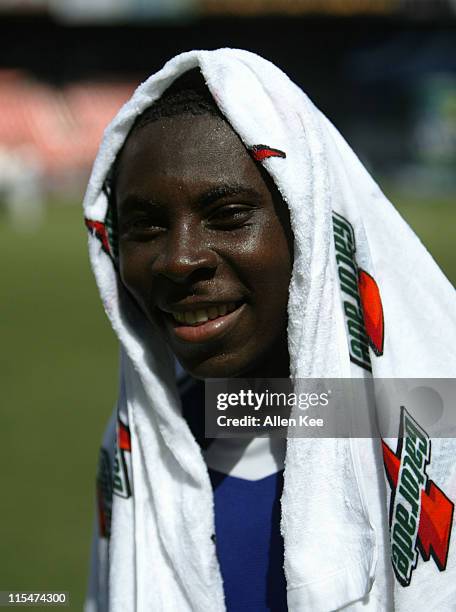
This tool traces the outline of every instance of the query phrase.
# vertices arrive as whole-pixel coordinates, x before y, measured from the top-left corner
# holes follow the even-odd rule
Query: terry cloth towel
[[[215,51],[192,51],[175,57],[139,87],[107,129],[95,163],[84,202],[90,257],[103,303],[121,345],[120,393],[118,405],[105,437],[99,475],[100,517],[93,549],[93,567],[86,610],[191,612],[224,611],[223,587],[212,537],[214,532],[213,495],[203,455],[181,414],[172,357],[152,327],[136,310],[129,308],[112,262],[106,225],[107,201],[102,184],[136,116],[147,107],[183,72],[198,66],[218,106],[240,138],[270,174],[288,206],[295,239],[295,258],[289,294],[289,347],[292,377],[448,377],[455,376],[455,292],[426,250],[379,189],[339,133],[296,85],[274,65],[249,52],[222,48]],[[289,439],[287,444],[281,526],[284,542],[288,605],[290,611],[361,610],[449,610],[455,607],[456,562],[455,537],[450,538],[453,501],[456,497],[455,441],[432,439],[432,457],[424,471],[430,446],[409,421],[407,432],[423,471],[415,506],[394,503],[394,489],[405,468],[394,440],[383,443],[387,476],[385,480],[380,441],[364,439]],[[395,515],[395,539],[390,550],[389,511]],[[110,483],[115,491],[111,500],[108,495]]]

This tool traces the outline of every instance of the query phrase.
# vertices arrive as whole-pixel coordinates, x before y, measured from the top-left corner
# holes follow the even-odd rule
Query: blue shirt
[[[227,610],[231,612],[263,612],[267,611],[282,612],[287,611],[286,596],[286,585],[283,568],[283,541],[280,531],[280,498],[283,485],[283,471],[258,480],[247,480],[223,474],[214,470],[209,470],[214,493],[216,536],[216,548],[224,585]]]

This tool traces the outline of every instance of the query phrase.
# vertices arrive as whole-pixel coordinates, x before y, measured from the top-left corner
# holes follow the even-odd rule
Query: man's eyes
[[[249,221],[254,213],[255,207],[245,204],[230,204],[220,206],[207,213],[201,220],[208,229],[217,229],[225,231],[239,228],[249,224]],[[120,235],[125,237],[150,239],[155,237],[168,230],[169,226],[168,220],[153,215],[145,214],[138,214],[120,218],[119,223],[119,227]]]
[[[251,206],[242,204],[230,204],[219,207],[208,215],[206,223],[212,228],[225,230],[234,229],[241,227],[247,224],[253,215],[255,208]]]
[[[144,235],[148,237],[156,235],[166,230],[166,226],[163,221],[154,218],[146,214],[142,215],[134,215],[120,220],[119,225],[120,234],[127,237],[130,236]]]

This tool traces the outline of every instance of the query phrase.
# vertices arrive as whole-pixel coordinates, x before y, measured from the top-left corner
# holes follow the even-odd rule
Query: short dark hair
[[[216,104],[206,85],[203,77],[199,69],[195,68],[178,77],[163,94],[160,98],[138,116],[131,130],[129,135],[139,128],[149,123],[165,117],[172,117],[184,114],[189,114],[195,116],[206,114],[222,117],[221,113]]]
[[[117,209],[115,198],[115,187],[117,178],[119,162],[123,148],[130,137],[140,128],[159,119],[173,117],[187,114],[193,116],[208,114],[223,119],[222,115],[207,87],[198,67],[186,72],[175,80],[159,99],[141,113],[136,119],[104,182],[103,190],[108,200],[108,208],[106,216],[106,225],[111,249],[116,262],[118,255]]]

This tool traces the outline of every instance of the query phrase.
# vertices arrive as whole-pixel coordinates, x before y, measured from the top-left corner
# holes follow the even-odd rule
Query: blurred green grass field
[[[36,233],[13,232],[5,218],[0,218],[0,242],[2,254],[1,313],[2,334],[1,369],[2,389],[1,442],[0,590],[70,591],[71,610],[81,610],[85,590],[94,507],[94,479],[99,442],[116,395],[117,383],[117,345],[101,306],[86,254],[86,235],[79,206],[54,203],[48,207],[44,223]],[[451,199],[419,204],[400,197],[399,202],[390,194],[391,198],[431,252],[452,283],[456,284],[456,252],[455,248],[456,206]]]
[[[86,581],[90,537],[94,506],[94,478],[99,443],[106,419],[111,412],[116,393],[117,346],[102,308],[88,262],[85,231],[80,206],[54,205],[48,210],[45,222],[37,233],[13,233],[3,219],[0,228],[0,240],[2,255],[1,311],[2,331],[2,377],[1,524],[0,590],[70,591],[71,609],[81,610]]]

